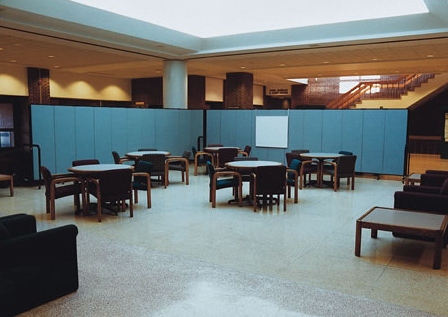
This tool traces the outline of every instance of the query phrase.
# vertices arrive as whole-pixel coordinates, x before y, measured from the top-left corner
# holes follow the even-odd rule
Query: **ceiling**
[[[47,5],[32,7],[27,0],[4,0],[0,6],[0,65],[46,68],[53,71],[126,78],[163,77],[164,60],[186,60],[189,74],[224,79],[229,72],[248,72],[254,74],[254,83],[262,85],[278,85],[291,84],[286,78],[309,78],[383,74],[430,73],[448,72],[448,2],[439,0],[426,0],[430,13],[405,17],[356,22],[227,36],[208,39],[200,39],[190,35],[107,13],[72,3],[68,8],[76,8],[77,14],[69,11],[62,14],[68,7],[59,7],[63,0],[46,0],[42,2]],[[117,23],[109,24],[112,17]],[[87,20],[86,12],[92,13]],[[91,19],[93,13],[98,19]]]

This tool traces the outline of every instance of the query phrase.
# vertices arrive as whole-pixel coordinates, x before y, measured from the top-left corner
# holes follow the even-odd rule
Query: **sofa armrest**
[[[403,187],[403,191],[406,192],[426,193],[431,194],[440,194],[441,187],[428,186],[408,185],[404,185]]]
[[[421,174],[421,179],[420,184],[421,186],[425,186],[442,187],[445,181],[448,177],[448,175],[442,174]]]
[[[423,211],[441,214],[448,214],[448,195],[443,195],[423,193],[411,192],[397,191],[394,195],[394,208],[414,210]]]
[[[15,237],[26,234],[35,233],[36,231],[36,221],[34,216],[25,214],[16,214],[0,217],[0,221],[6,228],[11,236],[11,237]]]
[[[27,234],[7,239],[0,242],[0,253],[2,256],[0,263],[0,268],[11,267],[24,264],[29,265],[47,263],[63,263],[74,262],[77,266],[77,260],[76,237],[79,229],[74,225],[71,224],[35,233]]]

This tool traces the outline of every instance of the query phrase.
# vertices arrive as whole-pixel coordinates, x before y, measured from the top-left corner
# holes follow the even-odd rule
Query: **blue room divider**
[[[403,175],[405,164],[405,152],[407,136],[407,110],[377,109],[379,110],[227,110],[223,111],[213,110],[207,112],[207,143],[219,143],[230,146],[237,146],[242,148],[247,144],[252,146],[252,155],[261,159],[285,162],[285,153],[295,149],[308,149],[312,152],[337,152],[341,150],[351,151],[358,156],[356,167],[357,172],[380,174]],[[278,148],[256,147],[255,122],[257,116],[285,116],[289,117],[288,126],[288,148]],[[266,127],[272,130],[276,127]]]
[[[207,110],[206,135],[207,143],[216,143],[243,148],[246,144],[252,146],[252,155],[261,159],[285,162],[285,153],[294,149],[308,149],[312,152],[337,152],[341,150],[351,151],[358,156],[356,168],[357,172],[381,174],[403,175],[405,164],[405,151],[407,135],[407,110],[389,110]],[[149,109],[59,106],[32,105],[31,109],[32,121],[32,141],[41,147],[42,164],[48,167],[53,173],[65,173],[74,159],[96,158],[105,163],[113,163],[111,152],[116,151],[122,155],[127,152],[149,147],[169,151],[174,155],[179,155],[196,145],[198,136],[203,135],[203,110]],[[256,116],[288,116],[288,148],[256,147]],[[35,179],[38,178],[38,167],[34,163]]]

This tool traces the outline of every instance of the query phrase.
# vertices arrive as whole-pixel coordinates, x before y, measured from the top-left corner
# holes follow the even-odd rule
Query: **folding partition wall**
[[[174,155],[182,155],[184,150],[191,150],[192,145],[196,144],[197,137],[203,134],[202,125],[203,112],[199,110],[141,109],[90,107],[52,106],[32,105],[31,110],[32,120],[32,141],[41,147],[42,165],[46,166],[54,173],[65,173],[74,159],[97,158],[102,163],[113,163],[111,151],[117,151],[120,155],[143,148],[155,148],[169,151]],[[35,159],[34,174],[36,180],[38,173],[37,160]]]
[[[312,152],[337,152],[341,150],[351,151],[358,156],[357,160],[356,171],[368,173],[381,174],[403,175],[405,164],[405,151],[407,135],[407,110],[391,110],[386,110],[229,110],[223,111],[215,110],[207,111],[207,143],[219,143],[230,146],[237,146],[242,148],[247,144],[252,146],[252,155],[264,159],[285,162],[285,153],[293,149],[308,149]],[[264,147],[256,146],[257,141],[256,131],[261,128],[256,126],[257,116],[288,116],[288,125],[287,148]],[[274,133],[278,127],[268,125],[263,128],[265,133]]]
[[[285,153],[293,149],[308,149],[312,152],[336,152],[343,150],[354,152],[358,156],[356,171],[365,173],[403,175],[405,164],[405,151],[407,135],[407,110],[208,110],[206,118],[206,143],[216,143],[243,148],[246,144],[252,146],[252,155],[261,159],[285,162]],[[48,166],[53,173],[64,173],[74,159],[97,158],[103,163],[113,163],[111,151],[117,151],[121,156],[127,152],[149,147],[169,151],[174,155],[181,155],[184,150],[190,150],[192,146],[196,146],[198,136],[203,136],[203,110],[144,109],[32,105],[31,109],[32,121],[32,141],[41,147],[42,165]],[[286,139],[286,147],[275,147],[257,146],[257,130],[266,135],[277,135],[277,129],[284,128],[275,125],[283,120],[258,120],[263,126],[257,126],[257,116],[285,116],[288,124]],[[34,159],[35,180],[38,178],[37,159]]]

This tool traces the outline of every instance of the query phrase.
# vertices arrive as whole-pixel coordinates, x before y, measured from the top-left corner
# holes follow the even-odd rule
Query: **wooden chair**
[[[234,147],[236,148],[228,147],[230,148],[220,148],[217,153],[217,159],[216,166],[220,168],[224,168],[226,163],[234,160],[234,158],[238,156],[238,152],[239,152],[238,148]]]
[[[322,173],[322,175],[330,175],[333,182],[334,191],[337,191],[340,186],[340,178],[347,178],[347,186],[350,186],[351,182],[351,190],[354,190],[355,176],[355,167],[357,155],[344,155],[336,158],[334,162],[330,161],[324,163]]]
[[[175,171],[180,171],[182,175],[182,182],[186,181],[186,185],[189,185],[189,160],[191,155],[191,151],[184,151],[181,157],[177,156],[172,156],[168,157],[165,161],[165,183],[164,181],[165,189],[169,182],[169,172],[170,170]]]
[[[275,201],[273,196],[276,196],[277,209],[279,206],[280,200],[280,196],[283,195],[283,211],[286,211],[286,166],[261,166],[257,167],[253,176],[254,180],[253,191],[253,209],[255,213],[257,209],[258,204],[263,208],[269,205],[271,208]]]
[[[207,160],[211,161],[212,164],[214,164],[214,156],[210,153],[202,151],[197,151],[195,147],[192,147],[192,151],[194,158],[194,175],[196,176],[197,174],[198,166],[202,165],[206,165]]]
[[[216,208],[216,191],[221,189],[228,188],[233,188],[234,193],[237,197],[239,206],[242,206],[242,178],[241,174],[235,171],[226,170],[224,171],[216,171],[214,166],[211,161],[207,161],[207,167],[210,179],[209,190],[209,201],[212,202],[212,208]]]
[[[138,204],[138,190],[142,190],[147,192],[147,208],[151,208],[151,179],[152,163],[144,161],[138,161],[135,166],[134,172],[133,173],[133,177],[132,188],[134,192],[134,202]]]
[[[0,175],[0,182],[4,181],[9,182],[10,192],[10,196],[13,197],[14,195],[13,177],[13,175],[1,174]]]
[[[90,165],[96,164],[100,164],[99,160],[97,159],[82,159],[80,160],[76,160],[72,161],[72,166]]]
[[[141,157],[139,161],[144,161],[152,163],[151,176],[153,178],[157,178],[154,180],[163,184],[165,183],[165,162],[166,158],[165,154],[146,154]]]
[[[118,152],[114,151],[112,151],[112,153],[113,159],[115,164],[121,164],[129,161],[133,162],[135,161],[127,157],[121,157]]]
[[[64,197],[70,196],[74,196],[74,203],[77,207],[76,212],[80,212],[81,208],[79,195],[82,194],[82,180],[74,175],[69,173],[65,174],[52,174],[47,167],[41,165],[40,170],[43,177],[45,187],[46,207],[46,213],[50,213],[51,217],[51,221],[55,219],[55,200]]]
[[[287,171],[286,169],[287,175],[286,182],[287,186],[287,190],[288,198],[291,198],[291,187],[294,187],[294,203],[298,203],[299,178],[301,166],[301,162],[297,159],[292,159],[291,163],[288,166]]]
[[[129,200],[130,217],[133,217],[132,181],[132,169],[121,169],[117,170],[110,170],[99,173],[97,178],[88,178],[88,187],[89,193],[97,198],[97,210],[98,222],[101,222],[102,207],[108,202],[115,204],[116,203],[118,211],[124,210],[126,205],[124,201]]]

